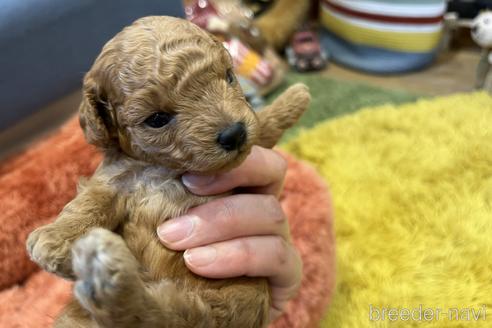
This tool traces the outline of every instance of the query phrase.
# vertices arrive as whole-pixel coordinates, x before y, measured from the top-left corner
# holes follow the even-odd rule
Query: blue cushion
[[[121,29],[140,17],[151,15],[183,16],[182,0],[42,0],[0,0],[0,130],[6,128],[30,113],[80,87],[84,73],[88,70],[104,44]]]

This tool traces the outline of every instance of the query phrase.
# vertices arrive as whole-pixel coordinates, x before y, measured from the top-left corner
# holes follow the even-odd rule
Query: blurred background
[[[476,76],[482,54],[487,53],[489,39],[479,44],[472,39],[473,21],[481,12],[491,6],[491,1],[467,0],[455,1],[433,0],[424,1],[264,0],[203,0],[182,2],[178,0],[114,1],[78,0],[74,1],[54,0],[0,0],[0,156],[4,157],[57,126],[76,112],[80,98],[79,90],[84,73],[88,69],[104,43],[123,27],[139,17],[150,15],[172,15],[187,18],[219,37],[232,54],[243,89],[254,107],[260,108],[271,94],[292,80],[306,79],[317,85],[315,76],[342,81],[353,81],[410,94],[434,96],[466,91],[486,86],[485,77]],[[343,109],[326,104],[313,120]],[[489,63],[486,59],[481,70],[487,75]],[[492,34],[492,28],[485,25],[483,33]],[[333,90],[320,85],[320,89]]]

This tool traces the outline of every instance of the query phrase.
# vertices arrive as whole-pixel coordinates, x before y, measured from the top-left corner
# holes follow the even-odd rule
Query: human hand
[[[302,263],[299,253],[291,243],[288,223],[278,200],[282,187],[287,166],[285,160],[275,151],[255,146],[246,160],[238,167],[226,173],[211,177],[187,175],[183,177],[183,182],[191,192],[201,195],[210,195],[222,193],[240,187],[248,193],[229,196],[218,199],[192,209],[186,215],[167,221],[158,228],[158,235],[166,246],[174,250],[186,250],[184,256],[187,267],[196,274],[211,278],[225,278],[242,276],[261,277],[268,277],[272,294],[272,306],[269,317],[273,320],[282,313],[287,302],[297,293],[302,277]]]

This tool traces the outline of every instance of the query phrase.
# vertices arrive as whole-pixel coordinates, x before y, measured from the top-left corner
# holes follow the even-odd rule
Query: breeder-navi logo
[[[369,321],[437,321],[441,320],[456,321],[472,321],[487,320],[487,310],[486,305],[476,308],[450,308],[446,309],[440,308],[426,308],[421,304],[416,308],[411,309],[407,308],[376,307],[371,304],[369,307]]]

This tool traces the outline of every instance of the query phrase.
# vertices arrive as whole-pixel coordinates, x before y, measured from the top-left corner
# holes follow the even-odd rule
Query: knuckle
[[[288,166],[287,160],[281,155],[279,153],[275,152],[277,159],[276,169],[279,175],[282,179],[284,178],[287,172]]]
[[[275,223],[282,225],[286,222],[286,217],[281,206],[279,201],[276,196],[272,195],[268,194],[270,195],[263,195],[264,199],[265,211],[266,209],[268,215],[267,217]]]
[[[226,198],[222,198],[219,202],[220,206],[219,204],[218,212],[222,221],[225,223],[233,221],[235,217],[236,207],[236,205],[233,197],[226,197]]]
[[[278,201],[276,196],[269,194],[267,194],[262,196],[264,200],[265,204],[266,207],[270,209],[272,208],[276,208],[279,206]]]
[[[289,257],[289,250],[290,248],[288,244],[285,239],[279,236],[274,236],[273,243],[273,248],[275,257],[275,261],[278,265],[282,267],[286,265],[288,261]]]
[[[252,258],[254,255],[251,244],[245,239],[239,239],[239,249],[240,257],[239,257],[241,262],[244,267],[250,267],[252,262]]]

